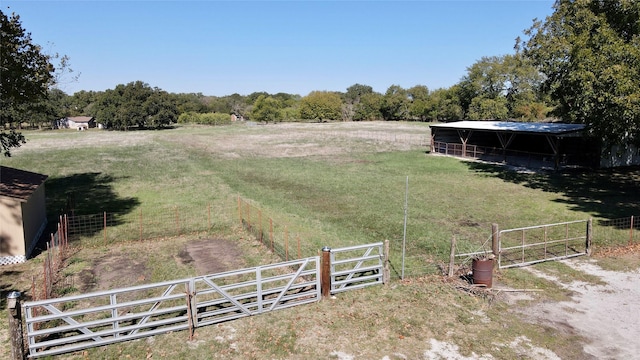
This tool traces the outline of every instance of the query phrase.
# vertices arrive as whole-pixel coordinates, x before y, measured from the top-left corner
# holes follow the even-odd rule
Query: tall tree
[[[356,111],[360,104],[362,98],[367,95],[373,93],[373,89],[371,86],[359,84],[357,83],[349,87],[348,86],[346,93],[342,96],[344,97],[343,106],[342,113],[343,111],[343,117],[346,121],[357,120],[363,120],[361,119],[355,119],[356,115]]]
[[[375,92],[370,92],[372,93],[367,93],[361,96],[359,102],[354,106],[353,121],[362,121],[379,120],[384,119],[380,110],[383,102],[383,95],[379,93]]]
[[[407,92],[410,99],[410,103],[409,107],[408,112],[411,118],[417,120],[422,121],[426,121],[429,115],[431,104],[431,100],[430,93],[427,86],[421,85],[417,85],[408,89]]]
[[[398,85],[391,85],[383,96],[382,103],[380,110],[385,120],[403,120],[407,118],[409,114],[408,110],[410,102],[407,91]]]
[[[46,98],[48,89],[54,79],[53,74],[55,69],[50,61],[50,57],[42,53],[40,46],[33,44],[30,33],[26,33],[22,26],[19,16],[14,13],[9,18],[0,9],[0,122],[4,128],[0,132],[0,150],[6,157],[11,155],[10,150],[26,142],[24,136],[13,129],[9,131],[3,130],[7,123],[11,124],[15,122],[21,108],[33,102],[38,102]]]
[[[178,111],[175,98],[158,88],[152,88],[147,84],[141,81],[137,81],[126,84],[119,84],[112,90],[110,89],[100,94],[91,109],[91,113],[99,123],[103,124],[107,127],[119,130],[127,130],[131,128],[162,127],[176,121],[178,117]]]
[[[342,118],[342,99],[337,93],[324,91],[314,91],[301,99],[299,109],[301,119],[320,121],[329,120],[338,120]]]
[[[586,124],[590,134],[603,140],[608,144],[635,143],[640,145],[640,2],[635,0],[559,0],[555,2],[553,14],[542,21],[537,21],[525,32],[530,38],[523,44],[524,52],[546,77],[545,88],[558,103],[556,113],[566,122]]]
[[[281,110],[282,104],[279,100],[271,96],[263,95],[259,95],[255,101],[253,107],[251,111],[251,119],[255,121],[274,122],[281,120],[282,116]]]

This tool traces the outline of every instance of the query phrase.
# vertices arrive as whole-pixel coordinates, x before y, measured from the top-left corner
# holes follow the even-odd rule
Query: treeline
[[[483,58],[470,67],[466,76],[452,88],[431,90],[426,85],[417,85],[407,89],[394,84],[383,93],[375,92],[371,86],[356,83],[342,92],[314,91],[304,97],[297,94],[256,92],[248,95],[208,96],[198,93],[170,93],[140,81],[117,85],[114,89],[103,91],[80,91],[70,96],[58,89],[52,89],[40,105],[22,113],[15,120],[43,128],[63,117],[76,116],[92,116],[106,128],[125,130],[135,128],[160,128],[176,123],[190,123],[214,125],[228,124],[232,118],[262,122],[305,121],[317,122],[326,121],[369,121],[373,120],[446,121],[466,119],[517,119],[523,121],[543,120],[554,106],[541,92],[541,77],[532,65],[517,59],[518,55],[505,56]]]

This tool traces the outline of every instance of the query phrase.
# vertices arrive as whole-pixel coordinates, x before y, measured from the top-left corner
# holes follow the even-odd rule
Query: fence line
[[[601,240],[603,245],[610,246],[615,244],[617,239],[626,239],[628,245],[632,245],[636,243],[640,242],[640,216],[632,216],[628,217],[608,220],[601,220],[597,222],[597,227],[594,227],[594,235]]]
[[[295,232],[291,230],[292,226],[276,222],[270,217],[265,216],[263,210],[242,199],[239,195],[237,198],[237,209],[239,222],[244,229],[249,232],[265,247],[285,261],[310,256],[317,253],[317,248],[308,242],[303,243],[301,239],[302,234]]]
[[[110,243],[140,240],[138,241],[167,237],[185,235],[210,231],[213,226],[210,203],[206,207],[197,209],[175,206],[153,209],[139,209],[128,214],[105,212],[95,214],[81,215],[72,214],[68,216],[69,227],[68,231],[70,240],[75,241],[82,240],[83,245],[105,245]]]

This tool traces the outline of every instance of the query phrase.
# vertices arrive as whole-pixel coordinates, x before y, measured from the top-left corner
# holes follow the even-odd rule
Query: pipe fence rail
[[[299,260],[185,279],[44,300],[24,302],[24,308],[29,357],[33,358],[56,355],[180,330],[188,330],[191,339],[195,328],[267,312],[320,301],[320,263],[318,256]]]

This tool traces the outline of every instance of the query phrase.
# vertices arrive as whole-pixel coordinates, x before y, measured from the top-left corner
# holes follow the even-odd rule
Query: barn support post
[[[11,360],[21,360],[25,359],[23,332],[22,317],[22,311],[20,301],[21,293],[17,291],[12,291],[7,296],[6,300],[8,313],[9,329],[11,340]]]
[[[321,294],[324,299],[330,296],[331,280],[331,260],[330,258],[331,248],[326,246],[322,248],[321,271]]]

